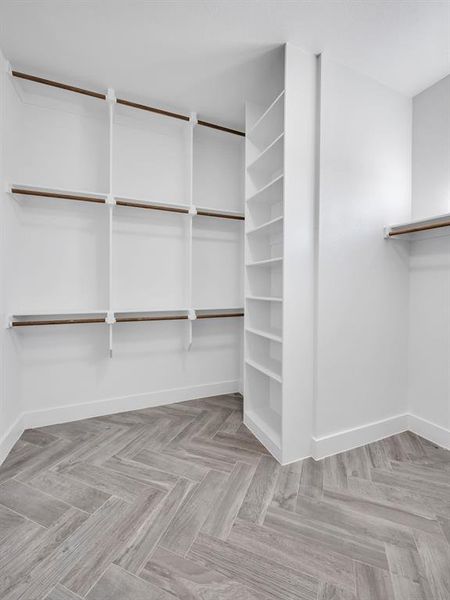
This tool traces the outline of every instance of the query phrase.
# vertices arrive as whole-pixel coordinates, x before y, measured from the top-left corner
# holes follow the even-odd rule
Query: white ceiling
[[[114,88],[131,99],[152,101],[163,106],[198,111],[202,117],[234,125],[242,124],[243,102],[254,93],[263,75],[262,59],[267,52],[283,42],[290,42],[315,53],[323,52],[407,95],[414,95],[449,73],[450,5],[449,1],[419,0],[326,0],[221,0],[193,1],[111,0],[0,0],[0,47],[15,68],[77,84],[90,85],[93,89]]]

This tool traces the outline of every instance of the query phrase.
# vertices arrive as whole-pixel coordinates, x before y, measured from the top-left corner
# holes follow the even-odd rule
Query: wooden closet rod
[[[11,193],[16,194],[34,196],[69,200],[80,201],[95,203],[105,204],[105,199],[93,196],[88,196],[72,194],[50,192],[44,191],[39,191],[30,189],[22,188],[16,188],[11,188]]]
[[[199,125],[225,132],[240,136],[245,137],[245,132],[229,128],[211,123],[206,121],[200,120],[198,120],[197,123]]]
[[[105,323],[105,318],[81,318],[79,319],[50,319],[44,320],[22,321],[14,321],[10,324],[14,327],[32,326],[51,325],[83,324],[89,323]]]
[[[53,87],[77,93],[104,100],[106,100],[106,95],[101,93],[73,86],[68,85],[63,83],[31,75],[16,71],[12,71],[12,75],[17,78],[23,79]]]
[[[239,220],[245,220],[245,217],[242,215],[235,215],[227,213],[209,211],[200,209],[197,209],[197,213],[195,213],[199,216],[204,216],[220,218]]]
[[[185,121],[189,121],[190,120],[188,116],[173,112],[160,109],[146,105],[130,101],[123,99],[117,98],[116,102],[123,105],[134,108],[167,116]]]
[[[446,227],[450,227],[450,219],[434,223],[420,225],[414,226],[406,226],[393,231],[390,231],[388,235],[391,237],[404,234],[430,230]]]
[[[116,200],[116,205],[121,206],[138,208],[156,210],[187,214],[189,213],[189,209],[173,206],[175,207],[164,206],[145,203],[136,202],[134,201]]]
[[[242,312],[238,312],[240,313],[222,313],[203,315],[197,315],[197,319],[221,318],[234,317],[243,317],[244,313]]]
[[[47,79],[27,74],[13,70],[11,73],[15,77],[73,92],[100,99],[106,100],[107,96],[101,93],[73,86]],[[139,103],[120,98],[115,100],[119,104],[138,109],[174,118],[185,121],[189,121],[190,117],[185,115]],[[212,123],[202,120],[198,120],[196,124],[239,136],[245,137],[245,132]]]
[[[163,316],[134,316],[116,317],[116,322],[133,322],[154,321],[179,320],[185,320],[189,319],[187,315],[167,315]]]

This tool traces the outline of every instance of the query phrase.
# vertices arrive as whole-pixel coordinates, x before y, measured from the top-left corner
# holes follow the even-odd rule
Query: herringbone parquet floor
[[[0,469],[0,597],[4,600],[238,600],[450,600],[450,453],[408,432],[319,462],[310,459],[281,468],[242,424],[241,399],[236,396],[223,396],[26,431]]]

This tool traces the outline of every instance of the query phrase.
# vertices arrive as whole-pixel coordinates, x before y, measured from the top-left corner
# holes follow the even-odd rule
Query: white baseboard
[[[362,426],[344,430],[327,436],[317,437],[312,439],[312,457],[317,460],[377,441],[384,438],[400,433],[408,429],[408,414],[401,414],[382,420],[370,423]]]
[[[40,427],[128,411],[148,408],[201,398],[238,392],[240,385],[239,380],[230,380],[210,384],[206,384],[181,388],[175,388],[140,394],[105,399],[92,402],[79,403],[60,407],[51,407],[46,409],[25,412],[20,415],[16,421],[0,439],[0,466],[25,429]]]
[[[205,397],[234,393],[240,389],[239,379],[209,384],[164,390],[154,392],[108,399],[87,403],[82,403],[27,412],[21,414],[0,439],[0,466],[25,429],[67,422],[128,411],[164,405]],[[390,418],[325,436],[312,439],[312,457],[317,460],[377,441],[404,431],[409,430],[442,447],[450,450],[450,431],[431,422],[411,414],[401,414]],[[281,460],[280,449],[275,446],[255,422],[246,416],[244,422],[256,437],[264,444],[277,460]]]
[[[67,422],[139,409],[148,408],[211,396],[238,392],[239,386],[239,380],[231,380],[215,383],[179,388],[175,388],[133,395],[105,399],[92,402],[81,403],[27,412],[23,416],[25,429]]]
[[[409,413],[408,418],[408,429],[414,433],[446,449],[450,450],[450,430],[442,427],[436,424],[415,415]]]
[[[246,413],[243,418],[244,425],[248,428],[251,432],[263,445],[272,455],[279,462],[283,464],[282,461],[281,451],[279,447],[274,443],[273,443],[271,438],[264,430],[261,426],[260,427],[251,416]]]
[[[20,415],[12,425],[8,429],[0,439],[0,466],[8,455],[14,445],[22,434],[25,428],[23,424],[23,415]]]

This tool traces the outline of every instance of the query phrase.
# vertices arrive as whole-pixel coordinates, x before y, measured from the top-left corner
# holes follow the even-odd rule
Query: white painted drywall
[[[216,319],[193,322],[193,344],[187,352],[187,322],[121,323],[113,326],[113,357],[108,354],[108,327],[104,324],[17,328],[0,334],[9,338],[17,355],[19,388],[16,395],[8,399],[8,406],[20,405],[25,426],[39,425],[223,393],[236,392],[240,389],[242,349],[242,319]],[[6,247],[9,262],[5,312],[106,310],[108,300],[108,209],[101,205],[32,198],[18,199],[5,194],[1,202],[8,210]],[[7,79],[8,160],[6,166],[9,182],[108,193],[108,116],[106,103]],[[186,278],[187,266],[187,216],[171,213],[118,207],[114,207],[112,307],[115,311],[187,308]],[[188,161],[186,141],[189,124],[121,107],[115,123],[113,172],[113,192],[139,200],[187,203]],[[195,308],[243,307],[243,223],[195,216],[193,247],[193,292]],[[243,138],[220,132],[196,132],[194,203],[206,205],[216,183],[221,193],[209,203],[215,209],[243,211]],[[206,188],[199,185],[204,176]]]
[[[319,441],[336,437],[336,445],[326,446],[325,454],[343,450],[348,438],[353,446],[371,441],[375,423],[403,414],[407,411],[408,252],[405,246],[388,243],[383,238],[383,227],[388,223],[407,220],[410,215],[410,188],[411,100],[371,79],[323,56],[321,61],[320,176],[320,195],[318,225],[317,289],[318,293],[317,316],[316,395],[315,433],[319,456],[325,447]],[[368,439],[350,440],[345,431],[360,428],[367,431]],[[381,435],[394,432],[381,428]]]
[[[4,326],[6,322],[7,282],[6,273],[10,266],[9,256],[7,250],[7,234],[9,211],[8,198],[5,192],[5,157],[7,149],[5,141],[6,123],[7,63],[0,51],[0,464],[6,456],[18,437],[21,433],[21,406],[17,388],[18,382],[18,377],[15,348],[10,335]]]
[[[409,359],[409,400],[411,413],[422,421],[423,433],[434,432],[436,442],[450,446],[450,236],[411,242],[410,268]],[[427,217],[450,212],[450,75],[415,97],[413,101],[413,163],[412,210],[414,218]]]

